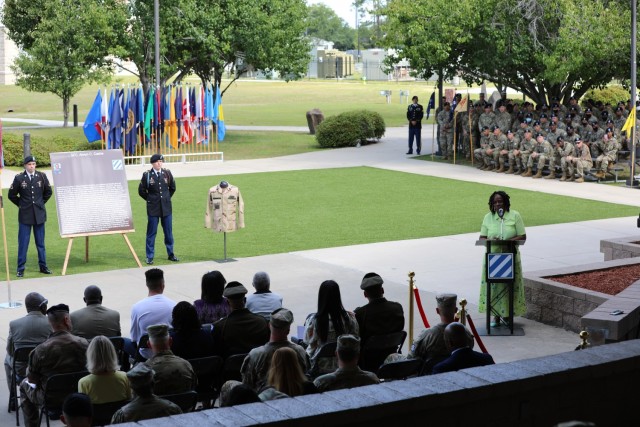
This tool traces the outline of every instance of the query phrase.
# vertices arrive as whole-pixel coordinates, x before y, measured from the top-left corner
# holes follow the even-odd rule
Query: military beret
[[[440,294],[436,295],[436,302],[438,307],[441,308],[452,308],[456,307],[457,299],[457,295],[452,293],[442,293],[444,294]]]
[[[567,131],[572,130],[573,130],[573,127],[571,125],[567,125],[566,128]]]
[[[599,125],[597,121],[593,121],[592,123],[592,127],[599,127]]]
[[[534,123],[534,127],[535,126],[541,125],[541,122],[539,121],[535,121]]]
[[[613,133],[613,129],[611,128],[607,128],[606,131],[606,133],[610,133],[609,132]]]
[[[37,309],[44,305],[48,304],[48,300],[40,294],[36,292],[32,292],[28,294],[27,294],[25,298],[25,306],[28,308],[33,308]]]
[[[484,108],[492,108],[491,104],[489,103],[485,103]]]
[[[613,120],[609,119],[610,120],[607,120],[606,124],[613,124],[614,123]]]
[[[140,363],[126,373],[127,377],[132,388],[134,389],[148,385],[150,385],[153,381],[154,376],[155,372],[149,366],[144,363]]]
[[[495,131],[497,129],[499,130],[500,129],[499,126],[495,125],[491,127],[491,131]]]
[[[363,290],[374,287],[380,286],[384,283],[382,278],[378,274],[371,272],[373,273],[367,273],[363,278],[361,282],[360,288]],[[487,129],[486,125],[483,130]]]
[[[580,136],[576,136],[575,140],[573,141],[577,143],[578,142],[582,142],[582,138]]]
[[[358,352],[360,351],[360,339],[354,335],[346,334],[342,334],[337,339],[337,350],[352,350]]]
[[[152,155],[150,161],[152,164],[157,162],[158,161],[164,161],[164,158],[162,154],[157,154],[157,153]]]
[[[505,133],[508,135],[510,135],[514,133],[510,130],[509,130]]]
[[[620,107],[617,107],[615,111],[618,112],[618,111],[622,112],[623,110],[623,108],[619,106]]]
[[[545,136],[541,133],[536,133],[535,137],[537,138],[539,137],[543,137]]]
[[[551,126],[557,127],[557,123],[555,122],[551,122],[550,125]]]
[[[530,113],[526,113],[525,117],[530,118],[531,118],[534,116]]]
[[[543,103],[542,107],[543,111],[544,109],[548,109],[548,105],[545,103]]]
[[[576,97],[574,96],[572,96],[568,99],[571,100],[576,100]]]
[[[489,127],[487,126],[483,126],[482,131],[489,130]]]
[[[608,116],[609,112],[608,114],[608,111],[604,110],[606,111],[602,111],[601,114],[601,115]]]
[[[558,136],[556,140],[556,142],[560,142],[560,141],[564,142],[564,137],[560,136]]]
[[[232,281],[227,284],[223,292],[223,296],[230,299],[236,299],[243,298],[248,292],[246,288],[238,281]]]
[[[577,108],[575,106],[571,106],[570,109],[570,111],[577,111]]]
[[[34,156],[30,155],[24,158],[23,164],[26,164],[32,162],[36,162],[36,158]]]
[[[279,308],[271,313],[270,320],[271,325],[276,328],[283,329],[288,328],[293,323],[294,319],[293,313],[289,310],[285,308]]]
[[[69,306],[65,304],[58,304],[49,308],[46,313],[49,314],[49,313],[60,312],[64,312],[69,313]]]
[[[544,113],[540,115],[540,119],[544,118],[548,118],[547,114],[544,114]]]
[[[585,113],[591,113],[592,111],[592,109],[590,108],[586,108]]]
[[[147,327],[147,333],[150,339],[158,339],[167,337],[169,334],[168,330],[168,326],[165,324],[159,324],[157,325],[152,325]]]

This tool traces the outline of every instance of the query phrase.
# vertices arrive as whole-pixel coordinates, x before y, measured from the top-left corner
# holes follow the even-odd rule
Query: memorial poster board
[[[131,206],[122,150],[90,150],[88,151],[56,153],[50,154],[60,236],[67,237],[134,232]]]

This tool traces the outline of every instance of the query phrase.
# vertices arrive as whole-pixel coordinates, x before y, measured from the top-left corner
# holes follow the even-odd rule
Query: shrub
[[[373,140],[379,140],[384,134],[386,129],[384,120],[379,113],[366,110],[356,110],[329,117],[318,126],[316,134],[316,139],[320,146],[327,148],[330,147],[337,147],[356,146],[358,143],[365,144]]]
[[[46,137],[39,135],[31,135],[31,153],[36,159],[39,166],[50,166],[50,160],[49,153],[58,152],[81,151],[97,149],[102,148],[100,143],[89,144],[86,140],[80,142],[77,138],[60,136]],[[4,158],[6,166],[17,166],[21,167],[24,158],[23,153],[23,136],[18,134],[10,133],[4,133],[3,138]]]
[[[613,107],[620,101],[626,102],[630,97],[630,93],[626,90],[620,86],[611,86],[601,89],[591,89],[586,92],[582,100],[591,99],[595,102],[600,101],[604,104],[610,103]]]

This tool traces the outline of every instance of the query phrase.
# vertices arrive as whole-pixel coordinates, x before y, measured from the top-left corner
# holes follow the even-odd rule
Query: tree
[[[116,39],[115,27],[124,25],[124,20],[118,21],[118,17],[123,18],[118,0],[71,0],[40,2],[35,9],[29,0],[11,0],[5,4],[4,21],[12,38],[22,49],[12,68],[16,75],[16,84],[30,91],[54,93],[62,99],[64,126],[68,125],[69,107],[70,99],[87,83],[103,80],[111,72],[111,61],[107,58]],[[16,19],[23,14],[24,20]]]
[[[313,37],[333,42],[336,49],[341,50],[355,49],[356,30],[352,28],[342,19],[338,16],[334,10],[323,4],[315,4],[308,7],[308,16],[306,22],[306,32],[309,37]]]
[[[510,87],[520,91],[538,103],[548,102],[552,96],[568,102],[570,96],[582,96],[589,88],[602,86],[617,78],[625,75],[628,67],[630,7],[624,2],[601,0],[578,2],[571,0],[471,0],[464,2],[452,3],[442,0],[392,0],[384,10],[387,17],[384,42],[386,46],[398,49],[394,59],[406,57],[417,72],[424,76],[442,72],[445,78],[459,73],[467,82],[489,81],[500,87]]]

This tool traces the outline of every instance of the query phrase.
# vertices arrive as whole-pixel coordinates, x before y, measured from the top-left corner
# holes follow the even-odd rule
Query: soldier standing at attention
[[[407,110],[407,119],[409,122],[409,129],[408,152],[405,154],[413,154],[413,141],[416,140],[416,154],[420,156],[421,150],[421,121],[424,115],[424,110],[422,105],[418,103],[418,97],[413,95],[412,103]]]
[[[158,222],[161,223],[165,237],[164,241],[167,251],[169,260],[176,262],[180,260],[174,255],[173,249],[174,241],[172,231],[172,208],[171,199],[176,190],[176,186],[175,181],[170,171],[162,168],[164,159],[161,154],[155,154],[151,156],[152,169],[144,172],[138,190],[140,196],[147,201],[147,207],[148,223],[146,237],[146,263],[149,265],[153,264],[155,248],[155,240],[157,232]]]
[[[444,103],[444,109],[438,114],[437,119],[440,129],[440,147],[442,154],[444,160],[448,160],[448,155],[453,153],[453,129],[451,121],[451,117],[450,113],[451,107],[449,102]]]
[[[36,159],[30,155],[25,157],[23,162],[25,171],[16,175],[8,193],[9,198],[19,209],[18,220],[19,224],[18,243],[17,277],[23,277],[26,262],[31,230],[32,228],[37,249],[39,269],[42,274],[53,274],[47,266],[45,244],[45,223],[47,218],[45,204],[52,195],[52,190],[46,175],[36,171]]]

